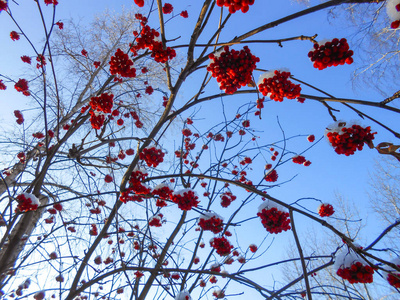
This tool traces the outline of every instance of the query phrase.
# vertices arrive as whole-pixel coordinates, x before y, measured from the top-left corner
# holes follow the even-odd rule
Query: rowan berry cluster
[[[28,90],[28,84],[27,80],[23,79],[19,79],[15,84],[14,86],[15,88],[18,92],[22,92],[24,96],[30,96],[30,92]]]
[[[224,237],[217,237],[210,240],[210,242],[211,247],[213,247],[220,256],[226,256],[230,254],[233,247],[228,240]]]
[[[17,211],[24,212],[33,211],[37,209],[39,205],[39,201],[37,197],[35,195],[27,193],[22,193],[16,197],[16,199],[18,203],[16,210]]]
[[[245,13],[249,10],[249,6],[254,4],[254,0],[217,0],[216,3],[219,7],[224,7],[224,6],[228,8],[230,13],[232,14],[240,10],[244,13]]]
[[[151,56],[157,62],[161,63],[165,63],[169,60],[173,59],[176,55],[175,50],[169,47],[164,48],[162,42],[158,40],[160,34],[156,30],[151,28],[146,24],[142,29],[139,36],[139,33],[135,31],[133,32],[136,37],[135,42],[136,40],[136,45],[131,45],[131,50],[136,57],[138,50],[147,48],[148,50],[152,51]],[[145,23],[146,20],[142,22]]]
[[[275,204],[271,204],[267,201],[260,205],[259,210],[257,214],[260,218],[263,225],[269,233],[273,233],[277,234],[283,231],[291,230],[289,213],[282,210],[284,209]]]
[[[347,123],[343,122],[339,122],[326,130],[326,136],[331,144],[334,148],[336,153],[343,154],[347,156],[352,155],[358,150],[360,151],[363,149],[364,143],[370,146],[372,145],[372,141],[376,132],[371,133],[371,129],[369,126],[365,128],[355,124],[350,127],[345,127]]]
[[[98,234],[98,230],[96,224],[91,224],[91,229],[89,230],[89,234],[93,236],[97,236]]]
[[[278,178],[278,174],[276,170],[275,169],[273,170],[267,174],[264,178],[267,182],[276,182]]]
[[[155,147],[150,147],[152,148],[146,148],[139,154],[139,158],[142,160],[144,160],[149,167],[154,166],[152,167],[157,167],[162,161],[163,163],[163,158],[165,154],[162,151],[162,150]]]
[[[157,196],[161,199],[163,200],[167,200],[170,199],[171,195],[172,195],[173,191],[167,184],[162,184],[155,186],[152,193]]]
[[[41,54],[38,54],[37,58],[36,56],[36,61],[38,62],[36,66],[37,69],[43,68],[47,63],[46,62],[45,56]]]
[[[53,4],[54,6],[58,5],[58,0],[44,0],[44,2],[46,5]]]
[[[144,5],[144,0],[134,0],[135,4],[139,6],[139,7],[143,7]]]
[[[15,110],[14,112],[14,116],[18,119],[16,120],[17,124],[21,125],[24,121],[23,115],[22,114],[19,110]]]
[[[20,39],[20,35],[15,31],[11,31],[10,34],[10,38],[14,41],[16,41]]]
[[[352,284],[357,283],[372,283],[373,281],[373,275],[374,271],[372,267],[368,265],[364,265],[364,264],[358,261],[352,264],[348,267],[343,267],[338,269],[337,271],[337,275],[344,279],[350,281],[348,282]]]
[[[171,195],[171,199],[174,203],[178,204],[178,207],[182,210],[191,210],[194,206],[196,208],[200,201],[198,201],[198,197],[195,191],[194,191],[190,189],[184,189],[179,191],[175,192]]]
[[[387,280],[390,285],[396,288],[400,288],[400,273],[389,273],[387,276]],[[398,265],[396,266],[400,268],[400,265]]]
[[[288,99],[295,99],[300,96],[301,88],[299,84],[294,84],[288,79],[291,74],[290,72],[275,70],[276,71],[266,73],[261,75],[258,86],[260,93],[264,96],[268,96],[273,100],[278,102],[282,102],[284,97]]]
[[[0,90],[6,90],[7,87],[6,86],[3,82],[3,80],[0,80]]]
[[[211,231],[215,234],[217,234],[223,230],[223,219],[219,215],[212,213],[206,213],[200,217],[198,223],[199,227],[205,230]]]
[[[234,196],[231,192],[224,192],[224,193],[220,195],[221,201],[221,206],[223,207],[227,207],[238,197]]]
[[[225,46],[223,51],[219,53],[213,53],[209,55],[211,61],[206,70],[212,73],[210,74],[215,78],[216,78],[221,90],[224,90],[228,94],[232,94],[238,90],[241,86],[245,86],[252,81],[252,72],[256,67],[256,63],[260,61],[259,58],[251,54],[250,50],[246,45],[241,51],[229,50],[229,46]]]
[[[151,193],[152,192],[151,188],[146,185],[142,182],[144,181],[148,174],[145,170],[141,169],[135,169],[131,174],[129,181],[129,186],[126,190],[121,193],[120,200],[124,203],[128,202],[129,201],[133,201],[142,202],[143,200],[144,199],[140,196],[142,195],[146,195]]]
[[[91,116],[90,121],[92,128],[96,129],[100,129],[103,125],[105,120],[105,116],[104,113],[111,113],[113,105],[113,99],[114,95],[112,94],[104,93],[97,97],[92,97],[89,103],[92,109],[89,112]],[[83,108],[81,109],[87,109],[85,108],[87,107]]]
[[[249,250],[253,253],[255,253],[258,249],[258,248],[255,244],[251,244],[250,246],[249,244]]]
[[[325,203],[323,204],[321,204],[318,209],[318,213],[320,217],[328,217],[334,214],[334,209],[332,205]]]
[[[320,70],[324,69],[328,67],[342,65],[346,63],[351,65],[353,62],[353,57],[352,59],[353,51],[349,50],[349,46],[345,38],[339,39],[335,38],[331,41],[329,41],[322,45],[318,44],[314,44],[314,50],[310,51],[308,55],[312,62],[314,67]]]
[[[149,219],[149,226],[156,227],[160,227],[162,226],[162,222],[163,214],[159,213],[158,215],[154,216]]]
[[[165,3],[163,7],[162,6],[162,11],[164,14],[168,14],[172,13],[173,9],[173,6],[169,3]]]
[[[3,11],[7,10],[8,7],[7,0],[0,0],[0,12]]]
[[[112,111],[113,103],[113,99],[114,95],[112,94],[104,93],[100,95],[101,96],[91,98],[89,104],[93,111],[97,111],[105,113],[111,113]]]
[[[123,77],[126,77],[131,78],[136,77],[136,70],[133,66],[133,63],[129,56],[120,49],[118,48],[114,55],[113,57],[112,55],[110,62],[109,61],[110,67],[110,72],[113,76],[118,74]]]

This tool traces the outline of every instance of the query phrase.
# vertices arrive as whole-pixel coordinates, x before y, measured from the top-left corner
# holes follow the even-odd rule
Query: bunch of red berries
[[[18,82],[16,82],[14,86],[15,88],[18,92],[22,92],[24,96],[30,96],[30,92],[27,90],[29,89],[27,80],[23,79],[19,79]]]
[[[172,195],[173,191],[167,184],[162,184],[155,186],[152,193],[155,195],[159,196],[159,198],[165,200],[170,199],[171,195]]]
[[[26,160],[26,156],[24,152],[19,152],[17,155],[17,157],[20,161],[20,163],[24,164]]]
[[[224,237],[218,237],[211,239],[210,243],[211,247],[212,247],[216,250],[217,254],[221,255],[222,256],[226,256],[230,254],[233,247],[228,240]]]
[[[139,195],[146,195],[151,193],[152,192],[151,188],[144,184],[143,182],[147,176],[148,174],[145,170],[141,169],[135,169],[131,174],[129,181],[129,186],[125,191],[121,193],[120,200],[124,203],[129,202],[127,201],[132,201],[143,202],[143,198]]]
[[[144,0],[134,0],[135,4],[139,6],[139,7],[143,7],[144,5]]]
[[[0,0],[0,12],[4,10],[4,11],[7,10],[8,6],[8,4],[6,0]]]
[[[349,50],[349,46],[345,38],[339,39],[335,38],[331,41],[329,41],[322,45],[318,44],[314,44],[314,50],[309,52],[308,55],[312,62],[314,67],[320,70],[324,69],[328,67],[342,65],[346,63],[351,65],[353,62],[353,57],[352,59],[353,51]]]
[[[100,96],[91,98],[89,104],[94,112],[95,111],[106,113],[112,113],[113,101],[114,94],[102,93]]]
[[[276,182],[278,178],[278,174],[276,170],[274,169],[265,176],[264,179],[265,180],[268,182]]]
[[[391,273],[387,273],[387,280],[390,285],[396,288],[400,288],[400,273],[392,268],[391,269]],[[398,258],[392,262],[400,268],[400,261]]]
[[[220,195],[221,201],[221,206],[223,207],[227,207],[238,197],[234,196],[231,192],[224,192],[224,193]]]
[[[209,55],[211,62],[207,68],[207,71],[211,72],[212,76],[217,79],[221,90],[224,90],[228,94],[232,94],[238,90],[241,86],[245,86],[252,81],[252,73],[256,66],[256,62],[260,62],[259,58],[251,54],[250,50],[246,45],[241,51],[231,50],[229,52],[229,47],[225,46],[223,51],[217,55],[213,53]]]
[[[282,210],[275,206],[269,207],[269,200],[261,205],[257,214],[261,219],[263,225],[269,233],[273,233],[277,234],[283,231],[291,230],[290,222],[289,213]]]
[[[114,55],[113,57],[112,55],[110,62],[109,61],[110,67],[110,72],[113,76],[118,74],[123,77],[127,77],[131,78],[136,77],[136,70],[133,66],[133,63],[129,56],[120,49],[118,48]]]
[[[37,209],[39,205],[39,201],[37,197],[35,195],[27,193],[22,193],[16,197],[16,199],[18,203],[16,211],[24,212],[33,211]]]
[[[103,125],[105,120],[105,116],[102,114],[95,113],[91,111],[90,124],[91,122],[92,128],[97,129],[101,129],[101,128]]]
[[[89,234],[93,236],[97,236],[98,234],[98,230],[96,224],[91,224],[91,229],[89,230]]]
[[[162,220],[163,216],[161,213],[157,215],[150,218],[149,221],[149,226],[156,227],[161,227],[162,225]]]
[[[211,231],[215,234],[217,234],[223,230],[223,219],[219,216],[217,214],[211,213],[206,213],[200,217],[198,223],[199,227],[203,229],[203,230],[207,230]]]
[[[318,213],[320,217],[328,217],[334,214],[334,209],[332,205],[326,203],[319,205]]]
[[[169,47],[164,48],[162,42],[158,40],[159,34],[155,29],[151,28],[147,25],[144,25],[139,37],[139,32],[133,32],[136,37],[135,42],[136,40],[136,45],[131,45],[131,50],[136,57],[138,50],[143,49],[148,49],[152,52],[151,57],[153,57],[155,61],[161,63],[165,63],[169,60],[173,59],[176,55],[175,50]]]
[[[152,148],[146,148],[139,154],[139,158],[142,160],[144,160],[149,167],[154,166],[152,167],[157,167],[162,161],[163,163],[163,158],[165,154],[162,151],[162,150],[155,147],[150,147]]]
[[[17,124],[21,125],[24,121],[23,115],[22,114],[19,110],[15,110],[14,112],[14,116],[18,119],[16,120]]]
[[[337,275],[348,281],[352,284],[357,283],[372,283],[373,281],[373,276],[374,270],[371,266],[362,264],[362,263],[358,261],[353,263],[350,265],[352,266],[339,268],[337,271]]]
[[[261,76],[258,87],[260,92],[264,96],[269,96],[273,100],[278,102],[282,102],[284,97],[288,99],[295,99],[300,96],[301,88],[299,84],[295,84],[288,80],[291,74],[290,72],[275,70],[276,71],[266,73]]]
[[[240,10],[244,13],[246,13],[249,9],[249,5],[253,5],[254,4],[254,0],[217,0],[216,3],[219,7],[224,7],[224,6],[228,8],[230,13],[232,14]]]
[[[178,207],[182,210],[191,210],[194,206],[196,208],[200,201],[198,201],[198,197],[195,191],[194,191],[190,189],[184,189],[179,191],[175,192],[171,195],[171,199],[174,203],[178,204]]]
[[[371,134],[371,129],[369,126],[364,128],[359,125],[353,125],[350,127],[346,127],[346,122],[339,122],[338,124],[333,126],[335,128],[327,129],[326,132],[326,136],[331,144],[335,148],[335,152],[339,154],[345,154],[346,156],[353,155],[356,150],[362,150],[365,143],[371,147],[372,147],[372,141],[376,132]]]

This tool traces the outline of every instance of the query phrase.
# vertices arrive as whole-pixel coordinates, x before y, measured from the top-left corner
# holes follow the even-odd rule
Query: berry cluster
[[[284,211],[281,207],[276,204],[271,204],[269,200],[260,205],[259,210],[257,214],[261,219],[263,225],[269,233],[273,233],[277,234],[283,231],[291,230],[290,222],[289,213]]]
[[[254,4],[254,0],[217,0],[216,3],[219,7],[224,7],[224,6],[228,8],[230,13],[232,14],[240,10],[244,13],[246,13],[249,9],[249,5],[253,5]]]
[[[110,72],[113,76],[118,74],[123,77],[127,77],[131,78],[136,77],[136,69],[132,67],[133,63],[129,56],[120,49],[118,48],[113,57],[112,55],[110,62],[109,61],[110,67]]]
[[[225,46],[223,51],[219,53],[213,53],[209,55],[211,61],[206,70],[210,72],[214,78],[216,78],[221,90],[224,90],[228,94],[232,94],[238,90],[241,86],[245,86],[252,81],[252,73],[256,66],[256,62],[260,62],[259,58],[251,54],[250,50],[246,45],[241,51],[229,50],[229,46]]]
[[[92,97],[90,100],[89,104],[91,107],[93,111],[97,111],[105,113],[111,113],[113,105],[113,99],[114,95],[112,94],[104,93],[97,97]]]
[[[355,124],[350,127],[345,127],[347,123],[343,122],[338,122],[326,130],[326,136],[331,144],[335,148],[335,152],[339,154],[345,154],[346,156],[353,155],[356,150],[362,150],[365,143],[371,147],[372,147],[372,141],[376,132],[371,134],[371,129],[369,126],[365,128]]]
[[[0,12],[4,10],[4,11],[7,10],[8,7],[7,0],[0,0]]]
[[[121,193],[120,200],[124,203],[128,202],[129,201],[133,201],[142,202],[143,200],[144,199],[140,196],[142,195],[146,195],[151,193],[151,188],[141,182],[146,178],[148,174],[145,170],[141,169],[135,169],[131,174],[129,181],[129,186],[126,190]]]
[[[45,56],[41,54],[38,54],[38,55],[36,59],[37,63],[38,62],[36,66],[37,69],[44,68],[44,67],[47,63],[46,62]]]
[[[30,96],[30,92],[28,90],[28,84],[27,80],[23,79],[19,79],[18,82],[16,82],[14,86],[15,88],[18,92],[22,92],[24,96]]]
[[[20,35],[15,31],[11,31],[10,34],[10,38],[14,41],[16,41],[20,39]]]
[[[190,210],[194,207],[197,207],[200,201],[198,201],[198,197],[195,191],[194,191],[190,189],[184,189],[177,192],[175,192],[171,195],[171,199],[174,203],[178,204],[178,207],[182,210]]]
[[[348,281],[352,284],[357,283],[372,283],[373,281],[373,275],[374,271],[372,267],[368,265],[364,265],[364,264],[358,261],[356,262],[351,264],[351,265],[352,266],[339,268],[337,271],[337,275]]]
[[[173,9],[173,6],[169,3],[165,3],[163,7],[162,6],[162,11],[164,14],[168,14],[172,13]]]
[[[145,148],[140,154],[139,152],[139,157],[140,159],[145,161],[148,166],[151,167],[151,166],[156,167],[162,162],[163,162],[163,158],[165,154],[162,151],[162,150],[155,147],[150,147],[152,148]]]
[[[16,197],[16,199],[18,203],[16,211],[24,212],[33,211],[37,209],[39,205],[39,201],[37,197],[35,195],[27,193],[22,193]]]
[[[139,7],[143,7],[144,5],[144,0],[134,0],[135,4],[139,6]]]
[[[203,230],[207,230],[211,231],[215,234],[217,234],[223,230],[223,221],[222,217],[218,216],[217,214],[211,213],[206,213],[200,217],[198,223],[199,227],[203,229]]]
[[[334,209],[332,205],[325,203],[323,204],[321,204],[318,209],[318,213],[320,217],[328,217],[334,214]]]
[[[264,178],[267,182],[276,182],[278,178],[278,175],[276,170],[275,169],[273,170],[267,174]]]
[[[212,239],[211,239],[210,243],[211,247],[213,247],[220,256],[226,256],[230,254],[233,247],[228,240],[224,237],[217,237]]]
[[[324,69],[328,67],[342,65],[346,63],[351,64],[353,63],[353,59],[351,56],[353,55],[353,51],[349,50],[349,46],[345,38],[339,39],[335,38],[331,41],[329,41],[322,45],[318,44],[314,44],[314,50],[310,51],[308,55],[312,62],[314,67],[320,70]]]
[[[387,278],[388,283],[392,286],[396,288],[400,288],[400,273],[396,273],[392,272],[394,273],[388,273]],[[400,267],[400,265],[397,265],[397,267]]]
[[[112,108],[113,104],[113,99],[114,95],[112,94],[104,93],[97,97],[92,97],[89,103],[92,109],[89,112],[91,116],[90,121],[92,128],[96,129],[100,129],[103,125],[105,120],[105,116],[104,113],[111,113]]]
[[[221,206],[223,207],[227,207],[238,197],[234,196],[231,192],[226,192],[220,195],[221,201]]]
[[[268,96],[273,100],[278,102],[282,102],[284,97],[288,99],[295,99],[300,96],[301,88],[299,84],[296,85],[287,79],[291,76],[290,72],[276,70],[274,71],[268,72],[261,75],[258,86],[260,93],[264,96]]]
[[[135,31],[133,32],[136,37],[135,42],[136,40],[136,45],[131,45],[131,50],[136,57],[138,50],[143,49],[148,49],[152,52],[151,57],[153,57],[155,61],[161,63],[165,63],[169,60],[173,59],[176,55],[175,50],[169,47],[164,48],[162,42],[158,40],[160,34],[156,30],[151,28],[146,24],[142,29],[139,36],[139,33]],[[141,17],[140,19],[142,20],[141,24],[144,25],[147,20]]]
[[[18,119],[16,120],[17,124],[21,125],[24,121],[23,115],[22,114],[19,110],[15,110],[14,112],[14,116]]]
[[[258,249],[258,248],[255,244],[251,244],[250,246],[249,244],[249,250],[253,253],[255,253]]]
[[[167,184],[161,184],[154,187],[153,191],[153,195],[155,195],[159,196],[160,199],[166,200],[170,199],[171,195],[172,195],[173,191]]]
[[[156,227],[160,227],[162,226],[162,222],[163,214],[159,213],[158,215],[154,216],[149,219],[149,226]]]
[[[6,86],[3,82],[3,80],[0,80],[0,90],[6,90],[7,87]]]

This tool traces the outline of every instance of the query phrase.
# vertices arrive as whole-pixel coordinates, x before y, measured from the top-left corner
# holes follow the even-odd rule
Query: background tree
[[[338,119],[347,116],[337,109],[345,109],[398,139],[395,119],[400,111],[391,102],[356,100],[351,97],[336,97],[284,69],[273,69],[267,65],[276,51],[265,51],[271,47],[306,43],[314,48],[301,54],[310,69],[342,68],[352,64],[354,54],[345,38],[333,38],[328,42],[317,42],[315,34],[307,35],[296,29],[292,35],[268,40],[264,34],[273,28],[304,20],[347,1],[333,0],[265,21],[248,22],[248,16],[256,17],[270,6],[266,2],[243,1],[234,5],[228,1],[204,1],[188,7],[157,1],[135,1],[135,9],[117,15],[107,13],[88,24],[58,22],[58,14],[64,4],[54,0],[35,1],[18,5],[0,0],[1,18],[9,19],[11,56],[27,67],[21,76],[13,67],[0,74],[2,95],[29,99],[29,109],[14,111],[14,125],[3,130],[4,168],[1,185],[2,238],[0,242],[0,287],[5,298],[31,296],[35,298],[86,299],[102,298],[159,299],[221,298],[248,295],[269,299],[282,298],[293,299],[328,293],[309,277],[332,264],[306,265],[310,261],[317,261],[319,254],[304,255],[304,240],[298,238],[304,221],[314,223],[345,243],[337,246],[349,260],[329,251],[321,256],[336,262],[344,280],[371,283],[373,272],[391,271],[392,279],[388,284],[397,285],[399,267],[371,247],[359,248],[350,232],[324,220],[333,213],[332,206],[324,205],[318,215],[316,207],[321,201],[310,197],[284,201],[273,196],[285,182],[287,187],[294,181],[293,166],[309,167],[312,163],[306,156],[313,147],[323,147],[305,125],[289,136],[280,122],[289,112],[277,120],[269,114],[274,106],[298,105],[297,114],[309,110],[301,105],[319,104],[335,123],[326,127],[326,135],[335,155],[350,156],[367,147],[374,148],[375,131],[369,127]],[[302,274],[287,285],[261,275],[285,263],[276,253],[286,241],[294,241]],[[44,39],[39,38],[31,23],[25,24],[22,9],[36,12]],[[375,149],[396,155],[396,147],[381,143]],[[255,229],[262,234],[250,236],[249,231]],[[296,287],[297,281],[304,281],[304,287]],[[375,112],[387,122],[378,121]],[[261,128],[268,128],[268,134],[261,133]],[[383,134],[381,141],[387,142],[387,135]],[[243,28],[233,30],[240,23]]]

